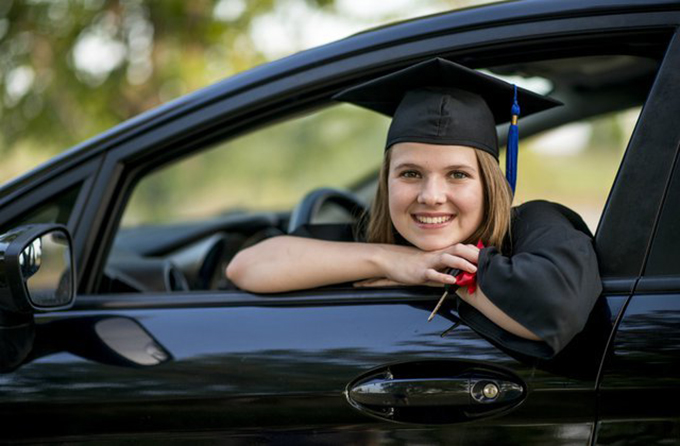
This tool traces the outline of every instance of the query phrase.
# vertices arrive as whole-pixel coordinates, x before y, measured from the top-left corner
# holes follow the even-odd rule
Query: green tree
[[[20,142],[27,141],[53,151],[79,142],[120,122],[166,101],[263,62],[265,58],[256,48],[248,31],[255,17],[271,11],[275,6],[275,0],[246,1],[242,0],[43,0],[19,1],[3,0],[0,5],[0,92],[5,92],[0,99],[0,151],[7,153]],[[327,0],[305,0],[311,6],[323,8],[332,3]]]
[[[0,183],[67,148],[153,107],[276,57],[314,45],[304,38],[311,28],[322,28],[339,20],[357,30],[405,18],[488,2],[493,0],[430,0],[405,6],[404,2],[370,4],[371,8],[337,0],[0,0],[0,154],[4,157],[0,169]],[[281,51],[270,51],[267,47],[272,38],[262,40],[272,25],[288,22],[282,33],[294,43]]]

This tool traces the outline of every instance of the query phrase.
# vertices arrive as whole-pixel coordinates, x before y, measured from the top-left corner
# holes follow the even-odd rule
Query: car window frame
[[[680,287],[680,270],[671,274],[652,274],[648,269],[651,263],[657,261],[657,249],[663,249],[663,236],[667,233],[668,225],[678,218],[667,217],[666,212],[670,213],[674,216],[678,215],[677,206],[670,198],[678,196],[680,192],[680,129],[669,124],[664,128],[656,130],[660,132],[666,132],[662,136],[668,139],[666,150],[665,165],[665,171],[657,172],[665,186],[662,191],[662,195],[658,199],[658,205],[646,250],[644,262],[641,266],[640,279],[635,288],[636,293],[652,292],[650,293],[676,292]],[[676,34],[671,46],[668,51],[669,55],[668,64],[664,69],[670,79],[667,82],[669,89],[673,84],[673,74],[676,87],[680,81],[680,52],[680,29]],[[673,95],[663,91],[668,106],[661,112],[670,114],[665,116],[677,116],[680,111],[680,94]],[[665,231],[661,233],[662,225]],[[670,218],[670,223],[665,219]]]
[[[0,211],[2,215],[4,224],[17,220],[54,200],[66,191],[75,187],[79,188],[75,202],[69,212],[68,221],[65,225],[72,235],[73,239],[74,260],[77,265],[84,261],[84,251],[82,243],[82,237],[78,238],[82,215],[91,201],[91,194],[102,160],[102,156],[96,156],[83,160],[67,160],[61,165],[42,173],[34,182],[25,184],[18,183],[15,189],[0,199]]]
[[[158,163],[189,154],[216,142],[221,142],[280,119],[325,104],[335,92],[359,80],[432,55],[434,45],[437,55],[471,62],[475,53],[478,61],[488,61],[492,51],[513,55],[506,50],[514,43],[516,52],[524,51],[528,45],[533,44],[552,54],[556,54],[555,44],[561,42],[566,51],[573,51],[574,44],[581,48],[587,36],[599,36],[609,45],[623,35],[633,36],[652,32],[656,35],[670,35],[671,30],[668,16],[655,12],[630,16],[637,23],[624,33],[620,28],[620,16],[614,15],[547,20],[528,26],[504,25],[493,28],[493,32],[480,33],[478,29],[456,33],[454,41],[441,47],[444,37],[450,40],[453,36],[438,36],[417,42],[401,43],[389,49],[393,54],[388,58],[381,54],[384,48],[363,54],[352,55],[335,63],[311,68],[304,73],[293,72],[287,77],[242,91],[208,106],[200,111],[181,116],[166,125],[161,125],[108,151],[102,165],[102,172],[93,188],[93,197],[101,206],[86,210],[83,220],[99,230],[86,235],[85,246],[90,248],[97,244],[97,250],[87,250],[79,292],[83,294],[94,293],[98,286],[105,261],[124,207],[139,173],[149,169],[150,162]],[[385,61],[379,68],[367,61],[373,55]],[[179,135],[177,129],[192,130]],[[308,79],[302,86],[299,79]],[[602,218],[608,212],[607,204]]]
[[[672,94],[678,81],[677,72],[680,68],[680,35],[676,32],[669,45],[632,135],[606,204],[595,241],[603,277],[641,277],[647,257],[676,156],[680,131],[675,123],[661,121],[657,116],[672,116],[680,110],[678,101]]]

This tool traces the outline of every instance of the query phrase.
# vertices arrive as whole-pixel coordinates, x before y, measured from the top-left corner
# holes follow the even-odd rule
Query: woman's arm
[[[478,253],[477,248],[464,245],[457,245],[442,251],[424,252],[415,248],[395,245],[328,241],[290,236],[279,236],[261,242],[238,253],[227,267],[227,277],[240,288],[253,292],[264,293],[282,292],[374,278],[386,278],[398,283],[409,285],[438,283],[442,284],[453,283],[453,277],[440,272],[447,268],[456,268],[475,273]]]
[[[263,293],[279,292],[309,288],[373,277],[380,273],[377,249],[361,243],[345,242],[334,242],[290,236],[279,236],[268,239],[239,252],[229,264],[226,271],[228,279],[241,288],[249,291]]]
[[[484,294],[479,286],[477,286],[475,292],[470,295],[465,288],[459,288],[456,292],[459,297],[464,301],[475,308],[490,320],[504,330],[512,334],[525,339],[536,341],[541,341],[542,339],[530,331],[518,322],[509,316],[490,301],[488,297]]]

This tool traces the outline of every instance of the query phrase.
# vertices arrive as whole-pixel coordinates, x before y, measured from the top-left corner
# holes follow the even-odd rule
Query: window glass
[[[67,224],[81,188],[81,183],[54,196],[27,212],[12,220],[6,224],[0,230],[0,234],[10,229],[19,226],[31,224],[54,223],[66,225]]]

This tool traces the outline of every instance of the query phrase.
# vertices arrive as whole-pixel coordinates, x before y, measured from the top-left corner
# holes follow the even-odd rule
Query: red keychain
[[[447,273],[455,276],[457,282],[452,286],[459,287],[467,287],[468,293],[471,294],[475,292],[477,287],[476,280],[476,273],[462,272],[458,269],[450,268]],[[448,295],[450,289],[450,285],[446,283],[444,293],[433,310],[428,318],[428,322],[432,320]],[[480,250],[484,248],[484,245],[480,239],[476,245]]]

